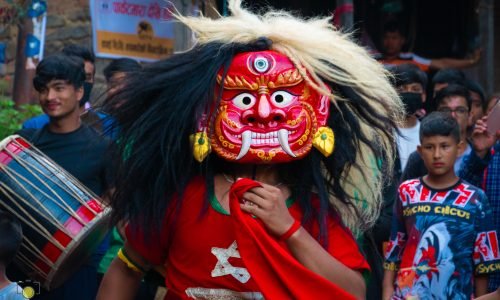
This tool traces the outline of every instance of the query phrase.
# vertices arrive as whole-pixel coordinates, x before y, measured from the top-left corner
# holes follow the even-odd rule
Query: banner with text
[[[171,3],[163,0],[90,0],[90,4],[93,34],[93,45],[96,56],[107,58],[118,58],[127,57],[143,61],[153,61],[167,57],[173,53],[174,45],[174,28],[171,15],[174,10]]]

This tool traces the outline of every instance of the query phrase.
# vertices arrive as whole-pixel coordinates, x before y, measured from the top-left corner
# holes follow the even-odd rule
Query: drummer
[[[45,114],[49,115],[49,123],[40,129],[24,129],[17,133],[30,141],[35,146],[97,195],[104,196],[108,186],[108,181],[106,159],[108,141],[93,128],[82,123],[80,117],[79,102],[84,95],[83,84],[85,80],[84,61],[79,57],[57,54],[43,59],[37,67],[33,83],[39,97],[39,102]],[[95,251],[87,262],[70,277],[62,286],[47,293],[42,293],[41,299],[94,299],[97,291],[97,265],[101,259],[106,249],[100,247],[99,251]]]

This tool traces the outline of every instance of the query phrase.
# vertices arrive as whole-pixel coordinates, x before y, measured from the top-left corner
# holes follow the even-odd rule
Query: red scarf
[[[252,188],[261,187],[259,183],[249,179],[240,179],[232,185],[229,196],[231,213],[234,224],[236,239],[241,258],[252,277],[259,287],[260,291],[266,299],[354,299],[354,297],[334,284],[303,266],[291,254],[284,250],[274,238],[269,235],[262,223],[248,214],[241,211],[240,200],[245,192]]]

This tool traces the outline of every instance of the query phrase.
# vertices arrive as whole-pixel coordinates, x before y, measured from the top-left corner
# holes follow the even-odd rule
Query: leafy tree
[[[14,101],[2,93],[1,92],[6,90],[7,82],[0,80],[0,141],[1,140],[10,135],[14,133],[22,127],[22,123],[27,119],[42,113],[41,107],[37,104],[23,104],[16,108]]]

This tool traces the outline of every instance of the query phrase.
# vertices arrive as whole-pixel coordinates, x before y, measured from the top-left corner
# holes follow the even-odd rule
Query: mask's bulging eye
[[[255,70],[261,73],[262,73],[266,72],[269,68],[269,61],[264,57],[259,56],[259,57],[256,58],[254,62],[254,66]]]
[[[233,98],[232,103],[236,106],[241,109],[248,109],[252,108],[255,104],[256,102],[256,98],[254,95],[247,93],[242,93]]]
[[[284,107],[288,106],[293,100],[295,96],[292,94],[285,91],[276,91],[278,92],[274,92],[271,96],[271,100],[274,105],[281,108]]]

